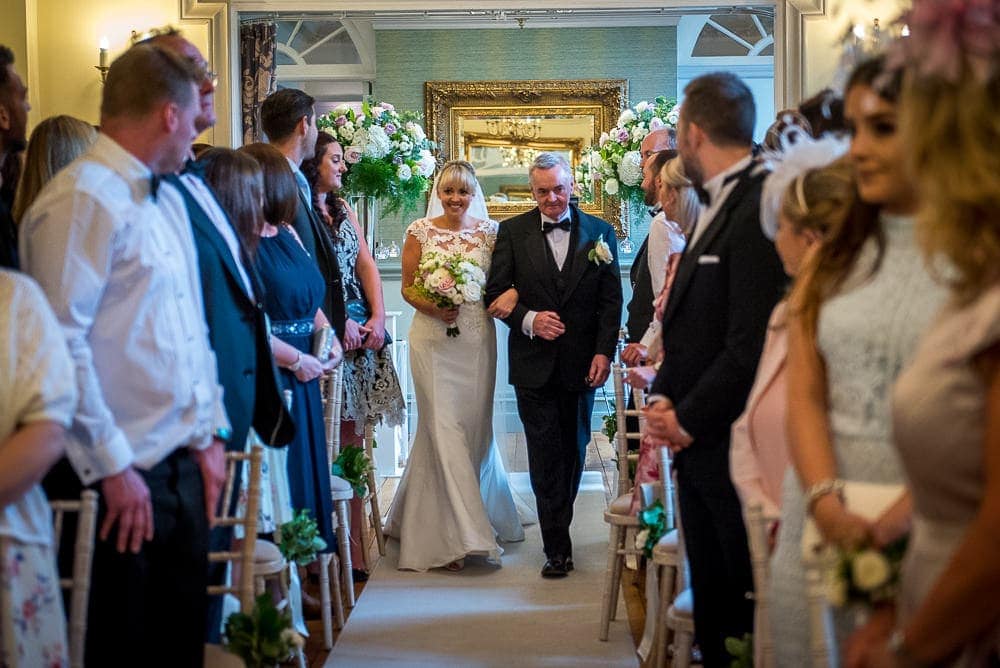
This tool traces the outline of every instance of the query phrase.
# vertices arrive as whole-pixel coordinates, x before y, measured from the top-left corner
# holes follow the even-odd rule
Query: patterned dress
[[[405,406],[397,374],[387,345],[380,350],[360,349],[345,352],[343,364],[343,389],[344,397],[342,420],[355,422],[356,433],[362,434],[366,419],[392,426],[401,425],[404,416]],[[367,300],[356,271],[357,260],[360,246],[356,230],[349,221],[344,221],[335,236],[334,243],[341,274],[345,300]]]

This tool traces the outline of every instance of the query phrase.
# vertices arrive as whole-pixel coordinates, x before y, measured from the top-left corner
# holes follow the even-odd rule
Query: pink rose
[[[380,104],[385,110],[390,111],[394,111],[394,108],[395,109],[393,105],[389,103],[384,102]]]
[[[454,278],[450,276],[442,278],[436,289],[439,294],[446,295],[450,291],[455,288],[456,284]]]
[[[354,146],[349,146],[344,153],[344,158],[347,163],[354,164],[359,163],[363,155],[363,151],[360,147]]]
[[[348,119],[345,115],[340,115],[334,120],[334,124],[338,127],[340,127],[346,124]]]

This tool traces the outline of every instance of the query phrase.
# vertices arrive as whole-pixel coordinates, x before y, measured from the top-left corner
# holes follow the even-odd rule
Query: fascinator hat
[[[849,140],[830,134],[814,139],[800,128],[788,125],[778,139],[778,149],[765,152],[760,156],[771,171],[764,182],[760,206],[760,220],[763,233],[773,241],[777,233],[778,221],[786,192],[791,188],[802,210],[808,210],[804,190],[804,178],[811,171],[828,165],[845,154],[850,146]]]

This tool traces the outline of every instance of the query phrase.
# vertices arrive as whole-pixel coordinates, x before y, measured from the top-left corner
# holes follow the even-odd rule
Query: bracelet
[[[297,352],[296,360],[292,364],[287,366],[288,370],[293,372],[293,373],[299,370],[301,366],[302,357],[301,352]]]
[[[844,481],[839,479],[831,478],[821,481],[809,487],[806,491],[806,510],[807,514],[811,515],[815,505],[821,498],[830,494],[836,494],[839,499],[843,502],[843,497]]]

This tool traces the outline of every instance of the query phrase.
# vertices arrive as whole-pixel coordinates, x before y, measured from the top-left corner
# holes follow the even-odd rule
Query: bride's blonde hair
[[[449,186],[456,186],[464,188],[470,193],[475,193],[477,188],[477,181],[474,166],[470,163],[463,160],[454,160],[446,163],[439,172],[437,189],[440,190]]]

